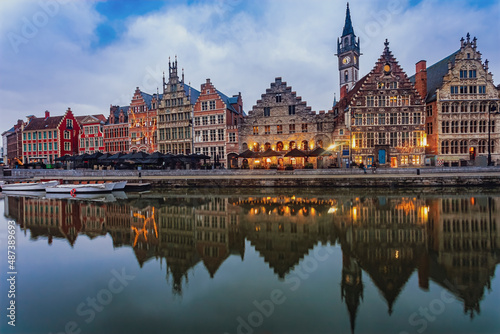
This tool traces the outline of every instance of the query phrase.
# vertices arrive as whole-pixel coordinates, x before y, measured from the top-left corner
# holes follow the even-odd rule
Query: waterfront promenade
[[[5,180],[36,180],[52,178],[59,179],[66,182],[97,180],[125,180],[135,183],[150,183],[154,187],[160,188],[179,187],[331,187],[414,187],[437,186],[482,186],[495,187],[500,186],[500,167],[445,167],[443,168],[412,168],[367,170],[365,175],[364,170],[358,168],[350,169],[332,169],[316,170],[298,169],[290,171],[272,170],[147,170],[91,170],[81,169],[75,170],[23,169],[13,170],[11,178],[6,176]]]

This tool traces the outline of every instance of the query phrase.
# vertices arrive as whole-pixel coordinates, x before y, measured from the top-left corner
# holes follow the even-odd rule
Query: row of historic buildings
[[[256,167],[314,164],[315,168],[346,167],[352,163],[396,167],[405,166],[474,164],[499,161],[500,157],[500,130],[495,125],[499,119],[500,86],[495,86],[487,61],[483,61],[475,38],[471,39],[469,34],[460,40],[460,49],[428,68],[425,61],[418,61],[414,75],[410,76],[403,70],[390,50],[388,40],[381,55],[370,72],[362,77],[359,73],[361,42],[354,32],[348,5],[342,34],[337,43],[337,51],[340,85],[340,100],[334,100],[331,110],[315,112],[278,76],[248,113],[244,112],[241,94],[228,96],[219,91],[209,79],[197,90],[185,83],[183,70],[179,78],[177,59],[169,63],[168,79],[163,76],[162,93],[148,94],[137,88],[129,106],[111,106],[109,116],[95,115],[75,117],[69,108],[64,116],[51,117],[48,111],[43,119],[29,116],[27,122],[20,121],[11,129],[3,134],[8,164],[42,161],[50,163],[58,156],[77,153],[142,151],[181,154],[198,153],[211,156],[212,162],[219,161],[225,167],[235,167],[243,162]],[[238,155],[247,150],[261,152],[260,156],[238,161]],[[308,154],[319,148],[325,149],[318,155]],[[295,149],[302,150],[301,154],[286,154]]]

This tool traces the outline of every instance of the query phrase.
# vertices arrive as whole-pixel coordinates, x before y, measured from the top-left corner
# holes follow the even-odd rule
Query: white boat
[[[59,184],[59,181],[55,180],[54,181],[34,182],[23,183],[19,183],[5,184],[0,187],[2,187],[2,191],[42,191],[49,187],[55,186]]]
[[[115,183],[111,182],[112,183],[92,184],[62,184],[49,187],[45,189],[47,193],[68,193],[75,196],[82,193],[95,193],[110,192],[113,190]]]
[[[127,183],[127,181],[117,181],[119,182],[115,182],[115,185],[113,189],[114,191],[119,190],[123,190],[125,187]]]

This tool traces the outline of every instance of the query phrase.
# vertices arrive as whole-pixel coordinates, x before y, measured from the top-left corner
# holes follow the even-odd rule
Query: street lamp
[[[496,112],[497,108],[496,105],[491,105],[488,112],[488,166],[490,166],[492,165],[491,152],[491,124],[490,117],[491,119],[491,114],[498,115],[496,114],[500,114],[499,112]]]

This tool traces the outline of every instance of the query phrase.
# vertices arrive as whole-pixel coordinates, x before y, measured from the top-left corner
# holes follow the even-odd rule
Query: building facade
[[[426,137],[424,129],[424,105],[421,97],[402,69],[389,49],[389,44],[386,40],[384,52],[368,75],[360,80],[349,107],[350,114],[351,146],[352,150],[351,157],[354,162],[367,166],[371,166],[375,163],[381,166],[402,167],[423,165],[425,155]]]
[[[177,59],[172,63],[169,61],[169,78],[167,83],[163,77],[163,94],[157,110],[158,120],[158,137],[159,151],[163,153],[182,154],[189,154],[193,153],[192,116],[194,106],[200,93],[188,85],[184,83],[184,76],[183,72],[181,80],[178,75]]]
[[[194,108],[194,123],[193,127],[194,135],[194,152],[200,154],[208,155],[211,157],[210,162],[214,163],[217,159],[223,167],[233,167],[237,166],[237,159],[236,157],[239,152],[238,141],[238,124],[243,117],[243,110],[241,94],[229,98],[215,88],[208,78],[206,83],[201,85],[200,94]]]
[[[98,152],[105,152],[104,139],[104,129],[103,127],[106,121],[105,115],[100,114],[96,115],[81,116],[77,117],[81,128],[79,135],[79,153],[82,154],[84,153],[91,154]]]
[[[22,134],[23,138],[23,163],[41,162],[50,164],[55,162],[55,158],[66,155],[73,155],[78,153],[78,140],[80,129],[80,125],[69,107],[64,116],[59,116],[51,117],[49,111],[45,111],[45,118],[37,118],[34,116],[30,116]]]
[[[123,152],[128,152],[130,146],[128,116],[129,106],[122,107],[110,105],[110,115],[103,127],[104,131],[104,147],[106,152],[112,154]]]
[[[317,114],[308,107],[306,102],[296,95],[283,79],[279,76],[270,86],[243,120],[239,128],[240,138],[240,151],[251,150],[257,152],[264,152],[270,148],[283,156],[269,157],[264,160],[254,160],[256,164],[277,164],[278,167],[290,164],[299,167],[304,165],[306,159],[299,157],[284,157],[285,154],[295,148],[304,151],[311,151],[318,147],[328,148],[332,141],[332,136],[334,128],[334,118],[333,113],[321,112]]]
[[[3,145],[4,143],[4,151],[5,159],[4,163],[8,166],[12,168],[16,165],[22,164],[22,131],[24,127],[24,123],[22,120],[18,120],[16,124],[10,129],[2,134],[4,138]]]
[[[416,64],[416,75],[411,78],[422,96],[426,96],[426,129],[429,145],[427,149],[428,156],[433,159],[435,164],[451,166],[458,165],[463,161],[473,164],[478,156],[483,156],[485,161],[490,154],[492,162],[500,160],[500,131],[497,125],[500,119],[497,113],[499,108],[499,90],[494,84],[492,75],[488,70],[488,60],[482,62],[481,54],[477,49],[477,39],[467,34],[466,39],[462,38],[459,50],[428,68],[424,60]]]
[[[156,94],[152,95],[143,92],[137,87],[134,93],[128,112],[129,134],[130,138],[129,145],[129,151],[142,151],[148,153],[152,153],[157,150],[157,139],[156,135],[157,125],[157,114],[156,110],[158,102],[158,98]]]

